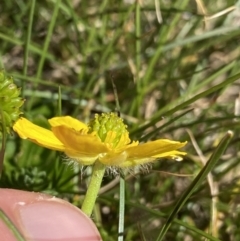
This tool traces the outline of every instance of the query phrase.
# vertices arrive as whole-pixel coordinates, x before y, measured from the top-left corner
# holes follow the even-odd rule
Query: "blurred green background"
[[[111,80],[115,83],[119,99],[121,115],[128,126],[132,140],[148,141],[163,138],[189,142],[185,150],[188,154],[181,163],[171,160],[161,160],[154,163],[148,172],[138,172],[137,168],[125,176],[126,188],[125,240],[156,240],[165,219],[171,212],[176,202],[202,168],[227,130],[231,129],[235,134],[227,150],[211,173],[188,200],[177,215],[177,222],[173,222],[164,239],[177,241],[206,240],[199,231],[211,234],[215,237],[208,240],[240,241],[239,178],[240,174],[239,155],[239,124],[240,106],[238,73],[239,75],[240,9],[240,1],[174,0],[176,1],[152,0],[102,0],[48,0],[36,1],[10,0],[0,2],[0,68],[14,78],[16,84],[22,88],[22,96],[26,100],[23,110],[25,117],[42,126],[48,127],[47,119],[59,115],[70,115],[86,122],[96,113],[115,111],[116,105]],[[0,186],[25,190],[45,192],[65,199],[80,207],[86,190],[90,170],[68,162],[63,155],[45,149],[23,140],[13,133],[8,139],[3,173]],[[119,177],[110,174],[105,176],[98,202],[94,211],[94,221],[98,226],[104,240],[118,240],[118,229]],[[59,86],[61,90],[61,114],[59,108]]]

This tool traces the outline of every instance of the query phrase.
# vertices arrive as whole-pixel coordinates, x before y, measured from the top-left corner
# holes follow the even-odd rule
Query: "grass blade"
[[[192,194],[196,188],[200,186],[202,182],[213,168],[220,158],[226,149],[229,143],[233,136],[233,133],[230,131],[228,131],[217,147],[207,163],[194,180],[186,191],[180,198],[173,209],[165,224],[159,234],[157,241],[161,241],[171,225],[176,215],[185,203],[187,200]]]

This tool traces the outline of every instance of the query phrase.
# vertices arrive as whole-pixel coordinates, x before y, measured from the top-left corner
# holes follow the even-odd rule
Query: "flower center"
[[[127,127],[123,122],[122,118],[118,117],[117,114],[113,113],[103,113],[100,115],[96,114],[93,120],[90,121],[88,125],[89,129],[88,133],[94,133],[100,138],[102,142],[106,143],[111,148],[115,149],[120,148],[126,145],[130,142],[129,136],[129,132],[127,131]]]

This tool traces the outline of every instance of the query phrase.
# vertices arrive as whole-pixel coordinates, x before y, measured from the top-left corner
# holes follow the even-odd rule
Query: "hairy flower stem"
[[[102,180],[105,170],[105,165],[104,165],[98,161],[96,161],[93,167],[92,175],[90,181],[85,197],[82,206],[82,210],[87,216],[91,216],[96,200],[99,190],[101,186]]]

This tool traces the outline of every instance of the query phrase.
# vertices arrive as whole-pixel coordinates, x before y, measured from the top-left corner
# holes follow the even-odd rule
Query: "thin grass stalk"
[[[203,168],[190,185],[185,192],[180,198],[177,202],[172,211],[170,215],[167,219],[165,224],[161,230],[156,241],[162,241],[164,237],[171,225],[176,215],[188,199],[192,194],[202,183],[202,182],[213,168],[220,158],[225,151],[229,144],[229,143],[233,136],[233,133],[229,130],[225,135],[224,137],[216,148],[212,155],[205,166]]]
[[[62,0],[56,0],[56,3],[54,4],[54,8],[52,16],[47,33],[47,34],[43,47],[42,53],[38,66],[36,77],[36,79],[40,79],[41,77],[43,68],[47,53],[49,45],[51,40],[52,34],[54,29],[58,14],[59,8],[61,1]]]
[[[135,81],[137,89],[136,106],[135,105],[136,116],[139,117],[140,115],[140,111],[138,111],[141,105],[142,99],[143,101],[142,90],[143,86],[140,80],[140,75],[141,55],[141,8],[140,1],[138,0],[136,0],[135,19],[135,29],[136,47],[136,51],[135,56],[136,66]],[[131,106],[134,107],[134,104]]]
[[[33,20],[34,12],[35,8],[35,4],[36,0],[32,0],[31,2],[31,6],[29,16],[28,26],[26,38],[26,42],[24,48],[24,52],[23,69],[23,75],[26,76],[27,74],[28,63],[28,59],[30,44],[32,30]],[[21,81],[22,90],[22,94],[24,97],[25,82],[24,80]]]

